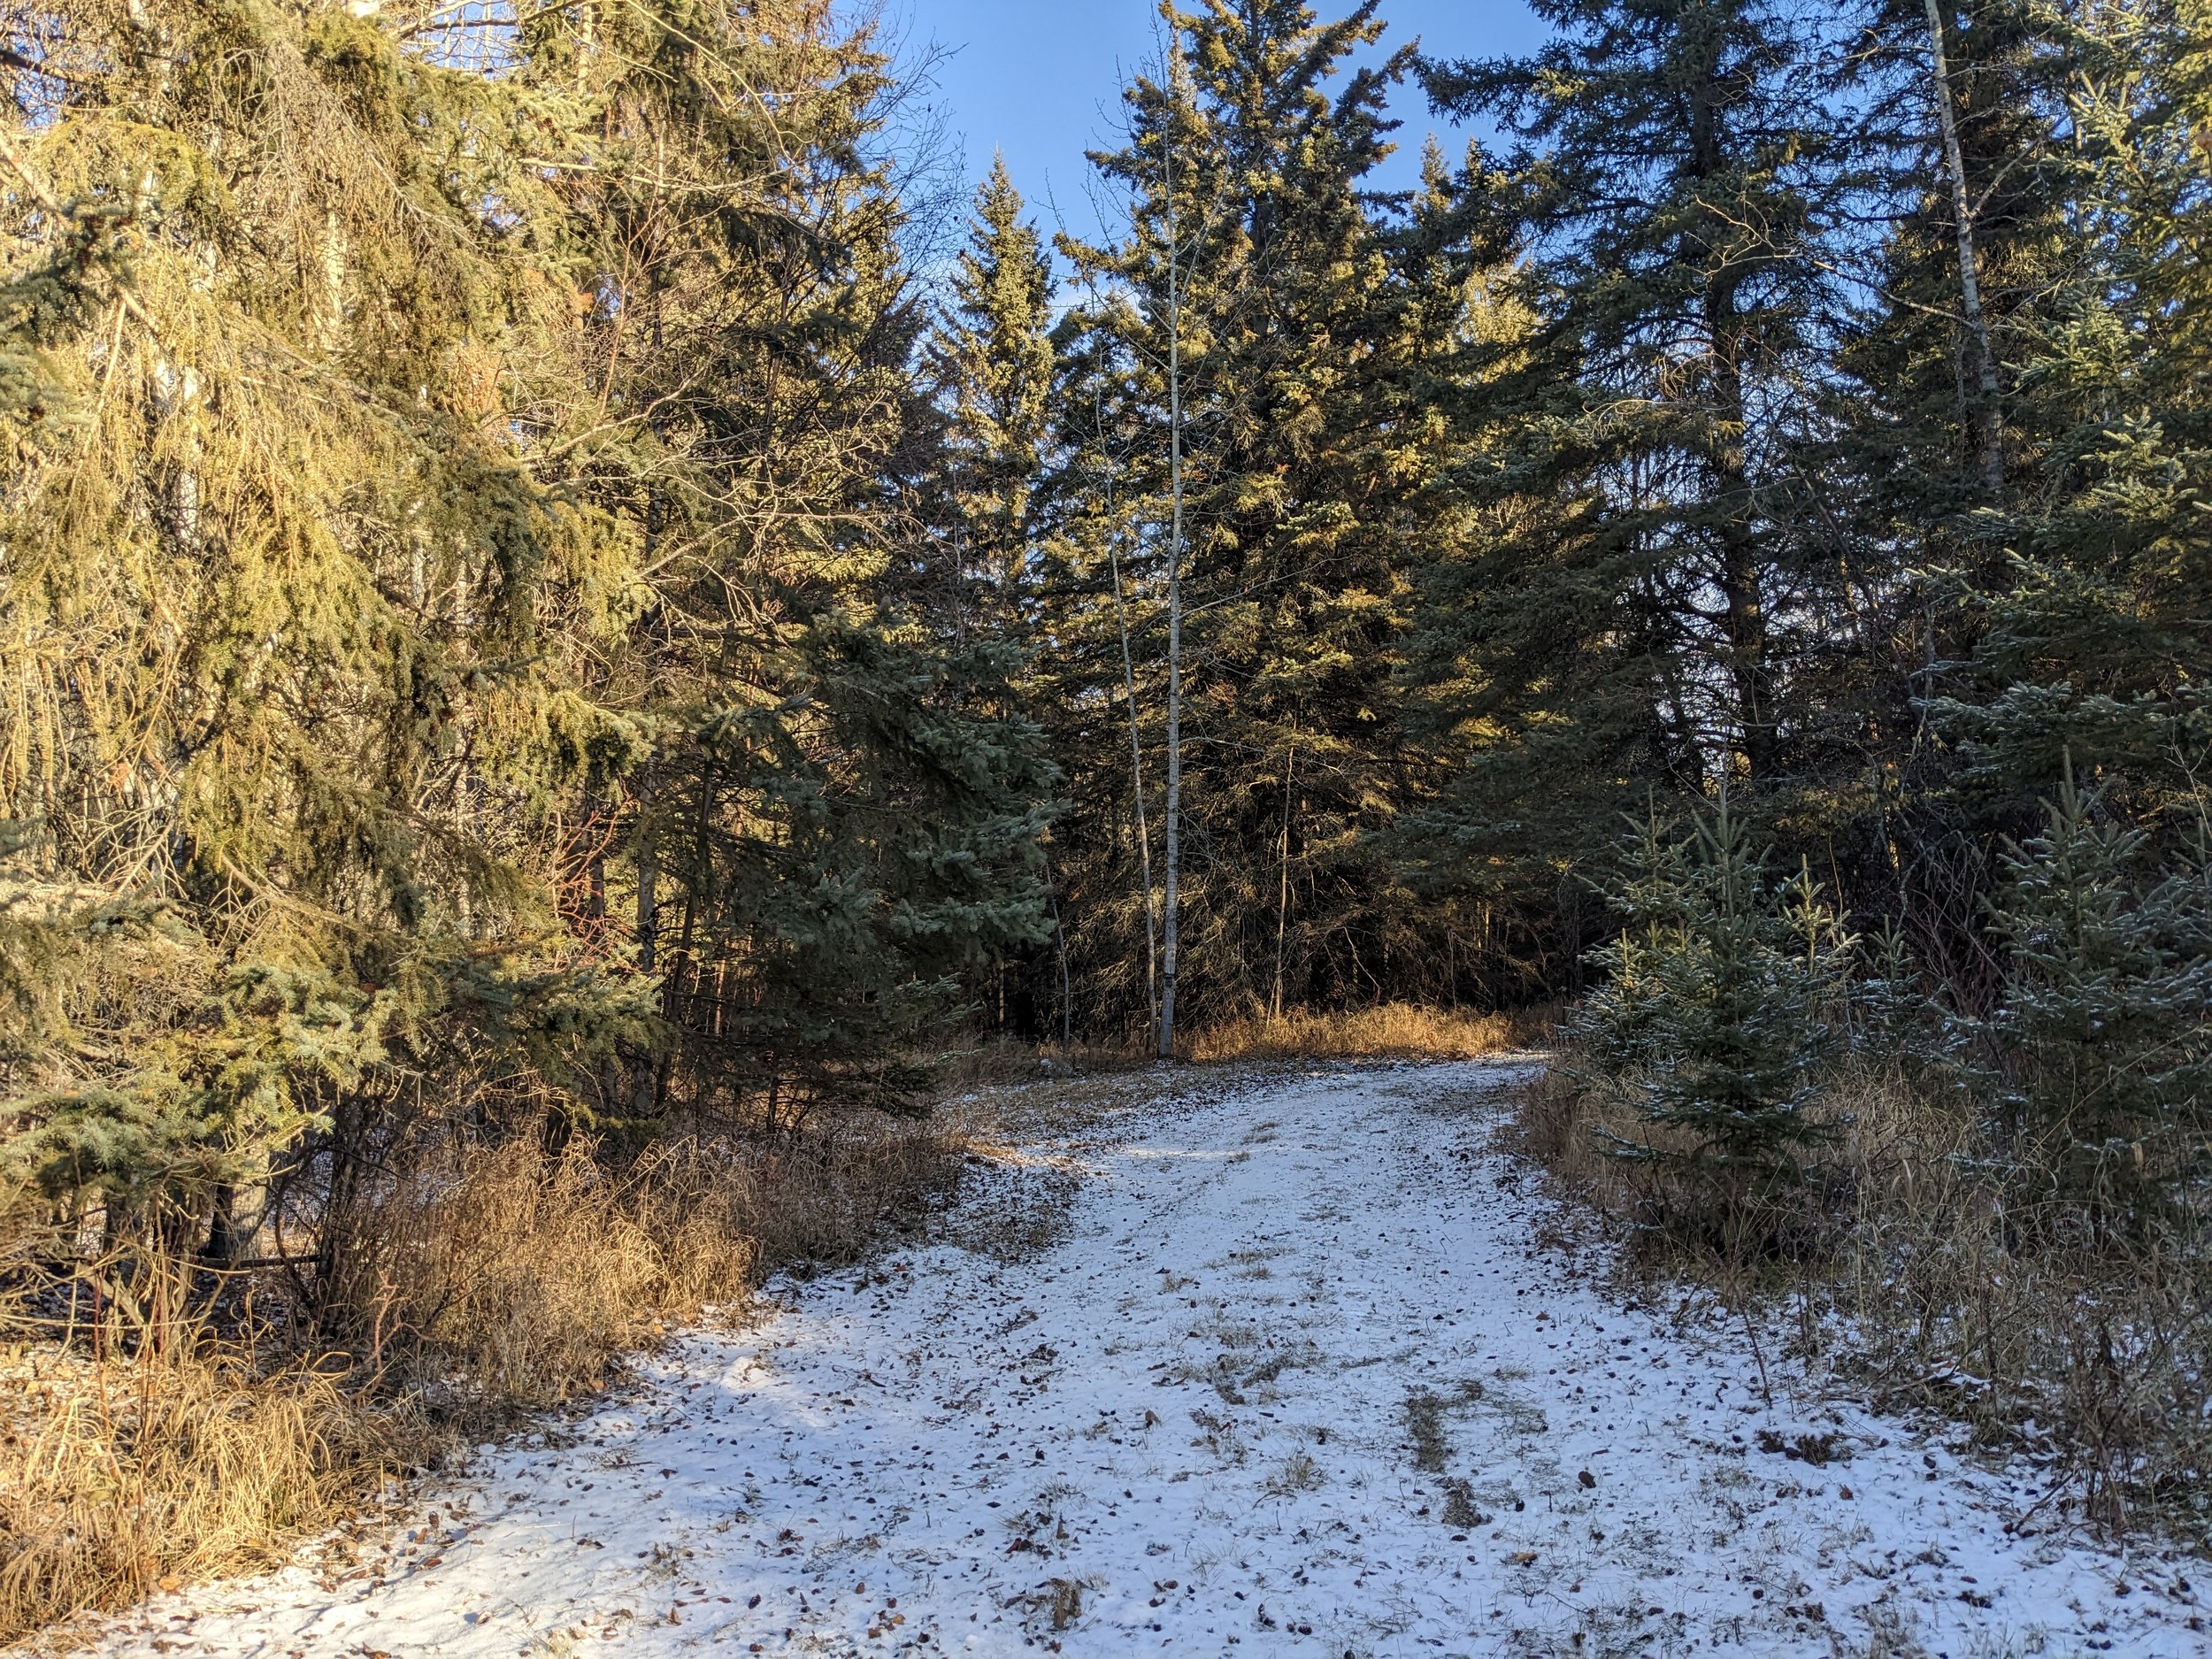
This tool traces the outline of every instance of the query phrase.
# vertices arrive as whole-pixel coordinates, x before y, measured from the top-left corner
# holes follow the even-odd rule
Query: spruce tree
[[[1056,328],[1051,465],[1039,483],[1035,579],[1044,648],[1033,659],[1029,684],[1048,723],[1052,749],[1063,772],[1061,808],[1053,828],[1056,881],[1061,887],[1079,1022],[1096,1035],[1130,1036],[1151,1047],[1158,1002],[1158,841],[1165,680],[1161,598],[1152,582],[1154,511],[1143,487],[1150,457],[1146,412],[1125,395],[1137,365],[1125,330],[1094,326],[1102,306],[1094,288],[1087,303],[1071,310]]]
[[[1074,406],[1064,418],[1071,431],[1098,423],[1118,434],[1123,488],[1148,500],[1155,526],[1133,566],[1163,599],[1173,518],[1169,367],[1179,356],[1185,455],[1183,810],[1187,858],[1181,918],[1186,1012],[1199,1019],[1295,1003],[1364,1002],[1429,965],[1420,920],[1376,841],[1402,797],[1406,759],[1393,666],[1408,599],[1401,554],[1419,434],[1409,368],[1417,351],[1388,236],[1371,209],[1366,180],[1389,148],[1382,99],[1408,59],[1354,70],[1347,60],[1381,33],[1373,4],[1325,23],[1305,4],[1254,5],[1210,4],[1170,16],[1188,90],[1148,78],[1128,92],[1129,142],[1096,160],[1133,204],[1130,237],[1117,247],[1070,249],[1100,299],[1071,317],[1064,354],[1125,377],[1103,388],[1104,416]],[[1177,295],[1169,303],[1171,227]]]
[[[989,965],[1043,935],[1045,902],[1035,867],[1049,771],[1007,683],[1019,656],[998,637],[1004,611],[979,612],[978,590],[941,579],[943,521],[920,480],[955,475],[942,422],[915,393],[928,316],[899,251],[905,216],[879,141],[887,112],[888,64],[866,31],[845,32],[819,7],[795,6],[776,32],[737,7],[625,13],[627,41],[597,40],[630,139],[578,194],[603,272],[594,323],[615,421],[588,428],[584,486],[620,510],[651,548],[644,626],[611,667],[655,739],[649,761],[622,774],[624,835],[637,932],[677,1041],[672,1064],[638,1067],[616,1110],[644,1118],[690,1112],[791,1128],[824,1105],[914,1108],[931,1051]],[[751,88],[780,88],[772,124]]]
[[[1557,568],[1552,600],[1641,660],[1647,695],[1678,775],[1735,774],[1762,787],[1778,780],[1804,735],[1790,708],[1791,617],[1829,557],[1802,534],[1814,511],[1794,462],[1831,299],[1823,245],[1837,208],[1836,143],[1811,91],[1811,43],[1791,16],[1758,0],[1630,5],[1612,0],[1546,0],[1537,10],[1557,31],[1553,43],[1530,60],[1428,65],[1430,94],[1448,111],[1497,115],[1522,140],[1509,167],[1528,257],[1522,292],[1538,323],[1510,392],[1524,435],[1500,471],[1542,502],[1531,565]]]
[[[2012,954],[2002,1004],[1977,1027],[1998,1100],[2030,1158],[2067,1196],[2088,1200],[2108,1223],[2142,1217],[2146,1202],[2200,1173],[2207,1113],[2212,1095],[2212,889],[2202,848],[2164,872],[2145,872],[2147,834],[2116,822],[2068,775],[2039,833],[2005,852],[2008,886],[1994,917]]]
[[[1968,514],[1999,503],[2039,440],[2032,408],[2021,403],[2022,371],[2038,324],[2081,257],[2064,223],[2069,191],[2082,180],[2058,139],[2068,60],[2038,10],[2009,1],[1892,0],[1870,17],[1847,59],[1848,91],[1863,103],[1851,134],[1863,207],[1886,232],[1872,252],[1871,307],[1837,354],[1863,394],[1843,404],[1849,450],[1840,464],[1858,469],[1867,511],[1882,515],[1907,539],[1974,540]]]
[[[1422,726],[1455,774],[1406,826],[1426,884],[1504,910],[1523,949],[1568,984],[1594,927],[1573,872],[1598,867],[1617,816],[1651,790],[1680,803],[1731,790],[1740,813],[1817,826],[1839,774],[1863,759],[1843,755],[1823,691],[1836,660],[1854,649],[1853,563],[1809,457],[1830,429],[1818,396],[1841,298],[1832,271],[1848,181],[1835,117],[1818,95],[1822,41],[1799,12],[1753,0],[1663,4],[1545,0],[1553,41],[1529,59],[1424,65],[1430,96],[1445,112],[1496,118],[1516,142],[1502,157],[1478,153],[1453,187],[1458,235],[1509,269],[1486,286],[1489,325],[1461,355],[1463,455],[1452,469],[1463,531],[1428,561],[1410,661]]]
[[[17,833],[5,872],[11,927],[60,978],[9,1047],[10,1164],[66,1204],[104,1187],[111,1226],[181,1224],[281,1164],[357,1169],[425,1074],[459,1088],[480,1066],[518,1087],[557,1089],[642,1025],[637,998],[575,957],[542,877],[548,815],[589,753],[619,750],[625,726],[569,672],[619,631],[633,542],[607,514],[541,488],[516,440],[559,388],[579,277],[544,170],[513,166],[534,100],[523,83],[446,61],[387,24],[338,6],[241,11],[159,4],[62,8],[37,62],[8,62],[11,284],[9,362],[35,389],[8,396],[0,649],[13,684],[0,782]],[[525,250],[514,225],[549,232]]]
[[[1041,603],[1035,500],[1050,443],[1055,362],[1051,329],[1054,274],[1051,260],[1000,157],[976,194],[967,236],[924,346],[919,386],[928,403],[909,420],[909,442],[924,459],[919,512],[943,545],[938,551],[949,581],[940,609],[948,637],[971,651],[986,680],[1007,694],[993,710],[1002,718],[1032,718],[1051,693],[1035,679],[1034,662],[1050,619]],[[998,957],[985,991],[989,1016],[1003,1028],[1028,1028],[1049,1005],[1064,1032],[1073,1030],[1072,979],[1057,895],[1051,948]]]
[[[2069,73],[2037,9],[2000,1],[1898,0],[1847,18],[1814,93],[1834,105],[1838,199],[1851,227],[1828,239],[1827,256],[1847,278],[1823,353],[1836,370],[1810,389],[1819,419],[1809,424],[1797,459],[1815,511],[1810,544],[1833,560],[1837,575],[1808,613],[1830,617],[1793,669],[1803,701],[1818,712],[1792,769],[1800,780],[1790,813],[1797,842],[1830,864],[1862,912],[1900,928],[1941,978],[1989,959],[1978,941],[1993,825],[1970,823],[1950,795],[1956,761],[1932,714],[1953,666],[1971,655],[1985,623],[1961,597],[2006,564],[1998,516],[2022,486],[2047,434],[2031,396],[2032,339],[2081,257],[2065,225],[2080,171],[2059,142],[2055,90]]]
[[[1007,696],[1003,653],[917,605],[908,577],[928,540],[902,491],[922,318],[897,249],[902,213],[879,148],[886,60],[810,0],[489,16],[396,8],[64,7],[37,62],[6,58],[4,365],[0,657],[25,695],[7,706],[0,972],[7,988],[5,1177],[76,1206],[109,1195],[110,1225],[212,1223],[218,1253],[252,1230],[231,1198],[269,1179],[321,1223],[317,1295],[336,1319],[372,1264],[341,1257],[386,1186],[451,1137],[652,1125],[671,1104],[787,1121],[824,1098],[909,1103],[918,1056],[963,1000],[962,974],[1041,932],[1035,848],[1048,772]]]
[[[1938,711],[1961,747],[1962,791],[1974,804],[2022,810],[2033,793],[2055,790],[2070,758],[2099,770],[2108,809],[2167,824],[2169,841],[2189,833],[2212,727],[2200,664],[2212,649],[2212,547],[2204,510],[2212,495],[2212,443],[2202,388],[2208,291],[2200,261],[2177,256],[2205,232],[2201,135],[2212,116],[2200,9],[2101,9],[2060,35],[2072,73],[2063,111],[2086,174],[2072,211],[2085,256],[2031,336],[2030,389],[2040,429],[2033,489],[1987,523],[2005,558],[1958,588],[1978,626],[1968,671],[1949,681]]]
[[[1000,156],[977,194],[968,242],[959,255],[949,303],[925,350],[928,376],[942,403],[946,423],[942,460],[960,563],[996,589],[991,613],[997,626],[1019,631],[1019,595],[1028,575],[1033,493],[1045,464],[1054,372],[1051,330],[1052,265]]]
[[[1800,1177],[1803,1156],[1835,1137],[1836,1125],[1815,1117],[1816,1068],[1833,1050],[1853,945],[1806,869],[1787,882],[1774,881],[1742,821],[1724,799],[1681,841],[1668,840],[1654,818],[1638,827],[1614,901],[1624,919],[1620,937],[1595,955],[1609,977],[1578,1017],[1578,1029],[1595,1058],[1632,1083],[1640,1118],[1661,1133],[1650,1141],[1612,1140],[1612,1148],[1624,1158],[1678,1165],[1710,1182],[1728,1202]]]

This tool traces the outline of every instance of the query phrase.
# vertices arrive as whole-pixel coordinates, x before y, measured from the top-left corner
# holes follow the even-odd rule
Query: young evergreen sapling
[[[1832,1018],[1845,996],[1852,941],[1807,870],[1775,883],[1740,818],[1724,800],[1682,841],[1669,841],[1654,819],[1638,827],[1616,903],[1627,922],[1618,940],[1595,953],[1609,979],[1577,1020],[1579,1032],[1601,1064],[1628,1079],[1640,1119],[1654,1133],[1639,1141],[1608,1137],[1617,1156],[1686,1169],[1732,1199],[1800,1179],[1804,1156],[1834,1137],[1835,1125],[1813,1115],[1815,1074],[1838,1037]]]

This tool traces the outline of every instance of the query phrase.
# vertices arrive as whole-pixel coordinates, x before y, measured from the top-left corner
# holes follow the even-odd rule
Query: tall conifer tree
[[[2047,50],[2069,65],[2059,111],[2077,170],[2067,213],[2075,262],[2024,334],[2024,398],[2036,427],[2032,488],[1986,522],[2005,558],[1964,575],[1959,584],[1974,626],[1971,672],[1947,681],[1942,716],[1961,747],[1969,800],[2019,812],[2061,784],[2070,764],[2095,769],[2107,805],[2185,837],[2200,824],[2212,725],[2203,664],[2212,657],[2211,434],[2202,366],[2212,346],[2212,288],[2197,257],[2209,219],[2204,134],[2212,126],[2207,45],[2212,21],[2199,4],[2101,7],[2052,35]]]
[[[1026,577],[1032,527],[1032,499],[1045,463],[1054,368],[1051,330],[1052,266],[1001,156],[977,194],[968,243],[960,253],[949,302],[925,353],[928,373],[942,401],[947,421],[943,458],[961,561],[997,590],[994,616],[1004,626],[1016,626],[1017,598]]]
[[[64,1202],[104,1188],[111,1223],[158,1201],[173,1221],[290,1157],[318,1159],[333,1184],[362,1165],[422,1073],[565,1086],[591,1056],[643,1029],[638,1002],[577,953],[542,879],[551,811],[586,762],[625,747],[624,724],[572,671],[620,634],[635,544],[607,513],[541,490],[514,439],[529,405],[556,400],[580,269],[544,172],[511,165],[535,96],[342,6],[237,12],[160,4],[58,7],[32,56],[9,55],[5,212],[19,270],[73,278],[73,303],[42,297],[8,318],[35,390],[10,398],[0,646],[13,686],[0,781],[12,818],[5,950],[16,984],[39,986],[10,1045],[10,1167]],[[549,233],[525,248],[517,222]]]
[[[892,85],[885,56],[819,4],[767,13],[733,6],[682,18],[632,11],[623,50],[597,37],[626,141],[579,203],[603,258],[595,319],[611,420],[582,433],[603,470],[590,480],[652,539],[649,611],[620,668],[657,737],[653,759],[629,776],[626,824],[641,934],[649,940],[677,1056],[625,1105],[764,1112],[780,1128],[825,1104],[911,1106],[932,1040],[962,1009],[962,979],[1041,935],[1044,898],[1033,868],[1046,773],[1031,728],[1009,713],[1009,651],[916,571],[937,559],[926,512],[906,499],[901,476],[943,431],[914,395],[914,367],[928,321],[898,247],[905,219],[880,141]]]
[[[1480,859],[1519,870],[1532,898],[1601,847],[1609,822],[1654,788],[1698,795],[1723,779],[1768,810],[1822,775],[1829,734],[1809,692],[1819,658],[1833,649],[1850,561],[1838,557],[1807,454],[1823,430],[1814,411],[1837,303],[1827,272],[1840,183],[1836,138],[1814,86],[1811,45],[1794,14],[1756,0],[1662,4],[1544,0],[1554,41],[1528,60],[1426,65],[1427,87],[1444,110],[1499,116],[1522,141],[1502,170],[1480,169],[1465,182],[1468,207],[1525,251],[1501,295],[1526,326],[1491,342],[1493,440],[1466,478],[1481,529],[1455,557],[1463,574],[1434,588],[1450,602],[1426,611],[1425,653],[1449,669],[1475,764],[1434,825]]]
[[[1071,320],[1070,355],[1122,366],[1105,415],[1158,519],[1145,569],[1156,586],[1166,575],[1170,222],[1174,222],[1187,444],[1184,977],[1199,1018],[1306,1002],[1363,1001],[1417,955],[1405,900],[1369,834],[1388,822],[1404,765],[1390,664],[1405,611],[1396,537],[1406,485],[1391,429],[1413,347],[1387,237],[1369,208],[1366,179],[1389,150],[1383,99],[1407,59],[1352,70],[1349,57],[1381,35],[1374,4],[1325,24],[1306,4],[1276,3],[1171,12],[1190,91],[1146,79],[1129,91],[1130,142],[1097,160],[1108,178],[1132,194],[1132,235],[1118,247],[1071,250],[1108,298]]]

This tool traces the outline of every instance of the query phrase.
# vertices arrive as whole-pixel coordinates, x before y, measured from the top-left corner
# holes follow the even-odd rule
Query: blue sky
[[[1156,52],[1153,0],[888,0],[888,21],[905,39],[910,63],[933,43],[941,50],[933,68],[934,104],[973,180],[987,169],[994,150],[1003,150],[1014,176],[1043,226],[1094,234],[1098,225],[1084,152],[1109,137],[1117,117],[1118,94],[1131,70],[1150,60]],[[1387,44],[1418,35],[1426,49],[1447,57],[1487,56],[1525,51],[1541,38],[1540,27],[1517,0],[1383,0],[1381,16],[1390,26]],[[1440,129],[1452,150],[1461,142],[1432,120],[1417,88],[1402,92],[1395,111],[1405,123],[1387,182],[1410,183],[1425,133]]]

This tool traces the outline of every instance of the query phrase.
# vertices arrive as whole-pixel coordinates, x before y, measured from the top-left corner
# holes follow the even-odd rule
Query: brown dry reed
[[[371,1403],[306,1365],[268,1375],[234,1357],[185,1355],[124,1365],[60,1359],[18,1360],[5,1381],[9,1422],[0,1432],[0,1644],[12,1643],[76,1610],[128,1603],[158,1583],[275,1566],[293,1540],[328,1526],[381,1473],[422,1457],[442,1432],[399,1401]]]
[[[1569,1192],[1633,1228],[1631,1271],[1705,1280],[1740,1309],[1755,1302],[1785,1310],[1796,1349],[1811,1363],[1832,1367],[1878,1409],[1936,1413],[1965,1423],[1985,1448],[2029,1455],[2054,1477],[2045,1504],[2068,1506],[2108,1531],[2143,1525],[2212,1540],[2212,1266],[2200,1194],[2121,1230],[2103,1225],[2038,1172],[2056,1166],[2046,1148],[2006,1137],[1937,1078],[1894,1067],[1849,1068],[1828,1081],[1821,1110],[1840,1121],[1841,1135],[1795,1190],[1770,1195],[1732,1228],[1717,1224],[1709,1194],[1678,1167],[1625,1162],[1605,1150],[1598,1132],[1644,1141],[1624,1085],[1594,1076],[1567,1058],[1529,1091],[1518,1125],[1524,1149],[1551,1170]]]
[[[1204,1065],[1256,1062],[1409,1058],[1444,1060],[1473,1058],[1548,1042],[1556,1025],[1558,1010],[1548,1005],[1513,1012],[1479,1013],[1401,1002],[1337,1011],[1295,1011],[1277,1017],[1258,1015],[1223,1021],[1180,1037],[1177,1058]],[[1155,1064],[1156,1056],[1146,1043],[1038,1043],[991,1036],[948,1058],[940,1070],[946,1086],[955,1093],[1008,1087],[1053,1078],[1108,1077]]]
[[[1547,1041],[1553,1023],[1549,1010],[1484,1014],[1401,1003],[1337,1012],[1300,1012],[1228,1022],[1198,1033],[1188,1041],[1188,1058],[1201,1063],[1267,1060],[1396,1058],[1471,1059]]]

